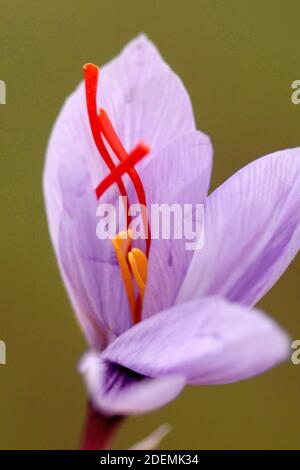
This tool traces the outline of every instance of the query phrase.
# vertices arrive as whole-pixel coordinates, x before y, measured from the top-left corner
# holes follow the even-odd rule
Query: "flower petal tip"
[[[152,433],[141,441],[135,444],[131,447],[130,446],[129,450],[151,450],[156,449],[162,440],[167,435],[171,432],[172,428],[169,424],[165,423],[160,426]]]

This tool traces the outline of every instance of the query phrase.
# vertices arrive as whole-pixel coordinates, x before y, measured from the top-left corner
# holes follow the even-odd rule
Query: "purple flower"
[[[61,273],[74,309],[90,346],[80,365],[90,398],[97,409],[106,414],[132,414],[145,412],[163,405],[176,397],[186,384],[200,385],[223,384],[248,378],[265,371],[286,358],[290,349],[288,336],[266,315],[253,307],[276,282],[298,252],[300,241],[300,149],[283,150],[263,157],[246,166],[207,197],[212,161],[212,147],[208,137],[196,130],[191,103],[182,82],[163,60],[153,44],[143,34],[130,43],[116,59],[100,69],[99,84],[92,68],[86,67],[86,90],[83,84],[68,98],[57,120],[49,143],[44,178],[45,197],[50,232]],[[132,262],[121,266],[118,248],[109,240],[99,240],[96,236],[96,189],[109,173],[115,176],[115,184],[101,196],[103,201],[115,204],[122,191],[128,194],[130,202],[145,193],[148,206],[153,203],[205,203],[205,244],[201,251],[186,251],[183,240],[152,240],[150,251],[140,247],[131,252]],[[115,170],[117,164],[113,157],[118,156],[123,162],[143,152],[142,141],[150,148],[150,153],[120,179]],[[130,301],[131,282],[135,282],[144,265],[147,269],[146,290],[134,287],[140,302]],[[111,138],[117,135],[124,147],[119,156],[113,152],[112,139],[108,147],[105,130]],[[103,158],[114,162],[109,170],[100,157],[97,145]],[[111,119],[114,129],[104,128],[107,115]],[[99,106],[106,109],[97,116],[93,107]],[[133,277],[125,289],[126,273]],[[97,85],[97,101],[91,90]],[[142,191],[135,191],[140,181]],[[85,92],[88,99],[88,113]]]

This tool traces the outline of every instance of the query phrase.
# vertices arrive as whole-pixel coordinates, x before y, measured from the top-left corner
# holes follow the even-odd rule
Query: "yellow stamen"
[[[128,254],[128,260],[139,291],[139,294],[142,302],[144,295],[146,286],[147,276],[147,259],[145,255],[141,250],[137,248],[133,248]]]
[[[131,241],[129,233],[124,232],[120,232],[112,241],[116,254],[120,268],[122,277],[126,291],[129,303],[130,308],[132,313],[132,317],[136,316],[135,315],[135,307],[134,288],[131,274],[129,266],[127,262],[127,257],[128,251]]]
[[[132,319],[134,324],[140,321],[142,306],[147,280],[147,265],[148,263],[146,255],[140,249],[136,248],[130,249],[132,237],[132,229],[127,231],[123,231],[116,235],[112,241],[116,254],[120,268],[122,277],[127,295],[132,316]],[[133,278],[135,279],[139,294],[135,301],[135,298]]]

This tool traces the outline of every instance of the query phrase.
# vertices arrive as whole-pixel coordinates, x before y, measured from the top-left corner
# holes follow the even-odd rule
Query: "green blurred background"
[[[125,0],[56,0],[46,1],[0,0],[0,78],[7,84],[7,104],[0,107],[1,211],[1,261],[0,268],[1,284],[0,338],[7,343],[7,365],[0,367],[0,448],[64,449],[77,447],[86,404],[85,390],[76,369],[77,360],[85,349],[85,342],[75,321],[56,266],[46,227],[41,185],[45,147],[54,121],[63,101],[82,78],[82,64],[90,61],[102,64],[118,53],[125,43],[141,31],[146,32],[185,83],[192,98],[198,126],[212,137],[215,150],[213,188],[246,163],[261,155],[282,148],[300,145],[300,106],[291,105],[291,81],[300,78],[299,14],[300,4],[297,0],[243,0]],[[115,448],[127,448],[165,421],[174,427],[161,446],[168,449],[300,448],[299,434],[300,414],[300,368],[288,363],[255,379],[227,386],[186,389],[176,401],[157,412],[141,417],[128,419],[115,440]],[[260,304],[289,330],[294,338],[300,338],[300,304],[299,285],[300,263],[298,258],[279,283]]]

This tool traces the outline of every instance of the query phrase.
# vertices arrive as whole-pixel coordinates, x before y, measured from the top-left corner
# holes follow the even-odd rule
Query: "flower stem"
[[[86,417],[86,420],[84,426],[82,438],[80,446],[81,450],[100,450],[109,449],[114,435],[119,425],[124,418],[121,416],[106,416],[102,414],[95,410],[90,402],[88,402]]]

